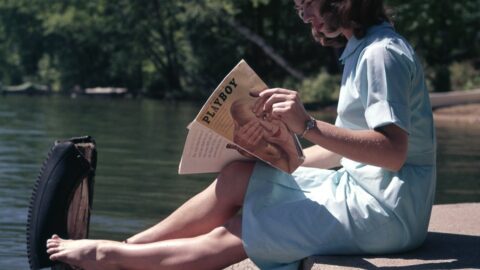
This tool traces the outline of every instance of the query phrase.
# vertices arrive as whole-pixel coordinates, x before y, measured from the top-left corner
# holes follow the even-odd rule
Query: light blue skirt
[[[301,260],[311,255],[372,254],[398,252],[418,246],[424,240],[429,217],[420,218],[412,223],[408,217],[411,213],[423,215],[429,214],[422,210],[425,204],[418,209],[407,209],[414,201],[402,203],[411,199],[404,181],[381,170],[368,172],[368,186],[362,185],[343,168],[338,171],[301,167],[291,175],[287,174],[258,161],[251,176],[244,202],[242,228],[242,238],[245,250],[250,259],[262,269],[298,269]]]

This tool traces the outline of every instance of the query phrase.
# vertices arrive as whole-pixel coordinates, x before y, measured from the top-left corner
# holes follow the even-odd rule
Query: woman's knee
[[[243,243],[241,237],[241,216],[236,216],[223,226],[217,227],[207,234],[197,238],[195,241],[199,241],[194,248],[199,252],[192,252],[189,256],[195,267],[190,269],[221,269],[245,259],[247,256],[243,246]],[[198,266],[202,263],[201,267]]]
[[[230,243],[234,247],[239,240],[241,244],[242,234],[242,215],[237,215],[228,221],[222,226],[216,228],[211,231],[208,236],[213,242],[218,243],[219,241],[223,241],[226,243]]]
[[[255,163],[247,161],[234,161],[223,168],[219,175],[217,179],[216,192],[218,197],[233,200],[236,204],[241,205],[243,204],[243,199],[248,186],[248,183],[254,167]]]
[[[250,171],[249,174],[251,174],[251,170],[252,171],[255,164],[255,162],[251,161],[233,161],[228,164],[221,170],[220,174],[232,175],[237,175],[240,173]]]
[[[237,237],[241,238],[242,230],[242,215],[237,215],[235,216],[229,220],[227,222],[223,227],[224,229],[233,235],[237,236]]]

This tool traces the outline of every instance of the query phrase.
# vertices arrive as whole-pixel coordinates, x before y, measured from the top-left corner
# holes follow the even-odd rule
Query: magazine
[[[270,165],[288,173],[292,172],[302,164],[304,159],[302,148],[296,135],[288,129],[284,123],[267,115],[259,115],[253,109],[259,93],[268,87],[245,61],[241,60],[216,88],[193,121],[188,126],[188,133],[179,167],[179,174],[202,173],[218,172],[226,165],[235,160],[246,160],[259,159]]]

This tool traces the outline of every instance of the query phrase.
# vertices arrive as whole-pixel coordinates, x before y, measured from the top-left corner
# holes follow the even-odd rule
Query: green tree
[[[411,1],[389,0],[388,2],[394,9],[394,20],[401,33],[407,36],[409,40],[413,43],[419,53],[424,59],[427,65],[427,70],[430,70],[432,83],[434,91],[449,91],[451,86],[449,66],[455,61],[459,61],[478,58],[480,53],[480,0],[453,1],[445,1],[431,0]]]
[[[229,69],[243,57],[270,86],[307,87],[311,98],[315,87],[323,87],[319,92],[328,93],[332,81],[328,76],[337,81],[342,68],[337,60],[342,51],[329,48],[324,48],[314,42],[310,34],[310,27],[303,24],[296,14],[291,0],[152,0],[137,1],[121,0],[116,1],[98,0],[85,1],[77,0],[0,0],[0,79],[3,84],[17,84],[27,81],[52,85],[56,89],[68,91],[77,84],[82,87],[105,86],[121,86],[161,98],[194,98],[207,96]],[[394,11],[395,25],[413,44],[425,62],[430,81],[436,91],[450,90],[450,72],[452,63],[479,58],[480,0],[466,0],[461,2],[428,0],[404,2],[397,0],[386,0]]]

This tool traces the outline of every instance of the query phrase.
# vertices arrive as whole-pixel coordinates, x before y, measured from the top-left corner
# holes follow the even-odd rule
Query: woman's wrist
[[[297,134],[300,138],[304,138],[307,134],[310,131],[316,128],[317,128],[317,122],[315,118],[311,116],[308,117],[310,118],[306,120],[304,124],[304,128],[302,132],[299,134]]]

